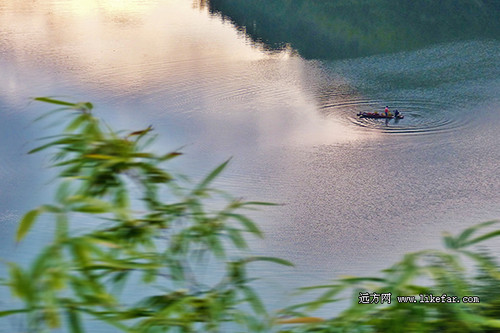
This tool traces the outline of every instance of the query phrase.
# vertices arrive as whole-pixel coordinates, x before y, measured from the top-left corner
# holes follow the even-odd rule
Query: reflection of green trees
[[[252,38],[263,42],[274,48],[290,43],[305,58],[343,58],[380,53],[414,49],[435,43],[478,38],[496,38],[500,29],[500,2],[491,0],[445,0],[441,1],[373,0],[339,0],[335,1],[323,0],[275,0],[271,1],[261,0],[248,1],[240,0],[211,0],[210,7],[213,12],[219,12],[233,20],[238,26],[243,27]]]

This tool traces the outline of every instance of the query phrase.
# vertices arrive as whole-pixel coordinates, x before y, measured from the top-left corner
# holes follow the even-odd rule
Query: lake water
[[[36,145],[35,138],[50,134],[50,130],[31,121],[47,107],[29,102],[32,96],[60,96],[79,101],[93,101],[97,113],[116,128],[137,129],[153,124],[160,137],[156,147],[165,151],[184,146],[185,157],[175,167],[197,179],[231,156],[230,167],[216,185],[246,199],[284,203],[254,214],[267,238],[251,243],[256,252],[285,258],[297,264],[294,269],[262,267],[258,273],[266,278],[262,288],[271,309],[289,305],[291,288],[324,282],[337,276],[371,274],[390,265],[405,252],[440,246],[441,231],[456,232],[474,223],[500,217],[500,41],[488,39],[439,44],[418,50],[335,61],[304,60],[290,49],[269,53],[217,14],[212,16],[204,5],[185,0],[155,1],[54,1],[34,2],[7,0],[0,2],[0,228],[1,232],[0,257],[27,262],[41,242],[50,237],[50,228],[42,222],[23,244],[15,245],[13,239],[18,218],[26,211],[49,200],[50,172],[45,168],[49,158],[25,154]],[[406,115],[400,122],[356,118],[358,111],[381,111],[387,105]],[[492,244],[492,252],[498,255],[499,246]]]

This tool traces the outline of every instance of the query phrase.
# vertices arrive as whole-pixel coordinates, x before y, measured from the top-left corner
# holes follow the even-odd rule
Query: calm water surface
[[[322,282],[340,275],[365,275],[386,267],[407,251],[439,246],[441,231],[457,231],[469,224],[500,217],[500,42],[491,40],[476,40],[434,46],[416,51],[328,62],[305,60],[290,51],[269,53],[253,43],[227,21],[209,14],[205,7],[187,0],[153,1],[6,1],[0,3],[0,224],[1,235],[0,257],[24,262],[30,259],[39,244],[50,237],[50,228],[43,222],[25,243],[17,246],[12,242],[17,221],[25,211],[48,200],[51,173],[45,169],[49,159],[24,153],[36,145],[35,138],[49,134],[51,130],[31,121],[47,107],[28,103],[31,96],[65,96],[73,100],[92,101],[97,107],[96,112],[117,128],[136,129],[152,124],[160,135],[157,149],[170,150],[183,146],[187,156],[176,167],[197,179],[228,157],[233,157],[230,169],[220,178],[218,186],[247,199],[266,200],[285,204],[255,214],[267,238],[251,243],[257,252],[281,256],[297,264],[296,269],[258,269],[267,279],[262,288],[272,309],[287,305],[291,288]],[[382,111],[385,105],[401,110],[406,117],[398,122],[356,118],[358,111]],[[493,243],[492,251],[497,254],[500,248]]]

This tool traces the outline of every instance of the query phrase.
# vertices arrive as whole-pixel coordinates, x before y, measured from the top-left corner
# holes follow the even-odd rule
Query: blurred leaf
[[[63,106],[56,111],[69,110],[64,134],[45,138],[44,144],[29,151],[33,153],[54,147],[52,166],[58,168],[61,183],[56,192],[57,205],[44,205],[29,212],[21,219],[16,236],[17,241],[23,239],[42,212],[51,212],[55,224],[54,239],[41,250],[26,272],[19,265],[11,264],[9,278],[4,284],[10,286],[12,292],[24,301],[26,309],[0,312],[0,317],[31,310],[42,330],[47,331],[60,325],[60,315],[64,314],[66,327],[62,330],[74,333],[84,333],[83,320],[91,317],[126,332],[206,331],[215,332],[231,321],[253,332],[262,331],[266,324],[266,310],[258,295],[248,284],[254,279],[247,277],[245,264],[255,261],[265,261],[291,266],[290,262],[278,258],[259,256],[243,259],[239,249],[247,249],[246,232],[262,237],[257,224],[236,210],[253,206],[275,204],[260,202],[239,202],[223,191],[209,187],[227,166],[229,159],[214,169],[197,184],[193,185],[188,177],[172,173],[160,167],[161,163],[180,155],[177,151],[159,155],[142,149],[156,137],[151,134],[152,126],[131,133],[117,132],[90,114],[93,106],[90,102],[72,103],[49,97],[39,97],[34,100]],[[162,277],[168,288],[187,288],[148,298],[138,306],[121,303],[114,294],[137,283],[149,284]],[[226,269],[213,284],[205,282],[198,266],[208,258],[207,264],[220,265]],[[88,214],[103,214],[98,217],[104,224],[69,225],[74,212]],[[133,318],[131,327],[122,323]],[[231,254],[231,261],[226,263],[226,254]],[[239,308],[253,308],[249,313]],[[219,202],[224,209],[217,210]]]
[[[478,224],[466,229],[462,232],[456,238],[456,244],[458,244],[458,248],[465,247],[469,242],[469,237],[477,231],[483,228],[499,223],[499,221],[497,220],[492,220],[490,221],[489,221]]]
[[[79,102],[81,103],[76,103],[73,108],[79,110],[81,110],[86,112],[90,112],[93,108],[93,107],[92,103],[88,102]]]
[[[12,293],[22,299],[28,299],[31,295],[31,286],[30,281],[26,275],[26,272],[23,271],[22,268],[15,264],[9,262],[10,285]]]
[[[166,154],[161,157],[160,156],[160,161],[166,161],[181,155],[183,154],[179,152],[171,152]]]
[[[286,260],[280,258],[264,256],[253,256],[243,260],[243,262],[248,263],[256,261],[267,261],[282,265],[287,266],[293,267],[294,265],[290,262]]]
[[[57,309],[55,304],[48,304],[43,311],[44,318],[47,324],[50,328],[56,328],[60,327],[60,317]]]
[[[8,316],[13,314],[24,313],[29,311],[29,309],[14,309],[16,310],[12,310],[0,311],[0,317]]]
[[[105,201],[99,199],[86,196],[82,195],[74,195],[66,198],[66,203],[71,205],[71,208],[73,211],[87,213],[105,213],[110,212],[113,208],[111,204]]]
[[[246,242],[244,238],[240,233],[240,231],[232,228],[228,228],[230,229],[227,229],[228,236],[236,247],[237,248],[241,249],[245,249],[248,247]]]
[[[463,313],[462,315],[467,322],[480,324],[480,325],[488,327],[500,328],[500,319],[493,319],[478,315],[470,313]]]
[[[225,169],[228,164],[230,160],[230,159],[220,165],[216,168],[199,183],[195,188],[193,192],[194,193],[206,189],[207,186]]]
[[[278,319],[277,322],[279,324],[304,324],[315,323],[324,322],[325,320],[321,318],[317,317],[296,317],[298,318]]]
[[[85,241],[88,242],[94,243],[94,244],[110,248],[114,248],[114,249],[122,247],[120,245],[115,242],[111,241],[107,241],[96,237],[88,236],[89,237],[84,237]]]
[[[257,226],[252,220],[245,216],[240,214],[230,213],[224,213],[225,216],[231,217],[241,222],[248,232],[252,233],[262,238],[263,238],[263,234],[262,233]]]
[[[72,333],[83,333],[84,331],[82,327],[80,316],[81,315],[72,308],[69,308],[66,313],[68,318],[70,331]]]
[[[315,310],[327,304],[332,303],[339,301],[338,299],[315,299],[317,300],[296,304],[292,305],[283,310],[279,311],[282,312],[287,312],[294,311],[298,309],[304,308],[309,311],[311,310]]]
[[[24,216],[21,220],[17,231],[16,238],[16,242],[18,242],[22,240],[31,228],[39,215],[42,211],[42,210],[43,209],[39,208],[30,211],[24,215]]]
[[[258,205],[263,206],[279,206],[283,204],[272,203],[268,202],[252,201],[250,201],[242,203],[242,206]]]
[[[64,131],[67,132],[72,132],[79,128],[83,122],[84,123],[87,120],[89,116],[87,114],[83,113],[77,117],[66,127]]]
[[[100,263],[90,264],[84,268],[90,270],[112,270],[110,271],[127,270],[136,269],[141,270],[158,269],[162,268],[162,265],[155,263],[142,263],[136,262],[129,260],[117,260],[107,259]]]
[[[107,160],[116,158],[115,156],[99,154],[87,154],[82,157],[94,159],[103,159]]]
[[[260,298],[255,292],[254,290],[247,286],[240,286],[240,290],[245,294],[246,298],[246,299],[252,307],[256,314],[265,314],[266,312],[265,308]]]
[[[469,246],[477,243],[482,242],[486,240],[500,236],[500,230],[496,230],[498,231],[494,231],[481,236],[473,239],[466,242],[464,242],[463,247]]]
[[[152,125],[149,125],[146,129],[140,130],[139,131],[135,131],[129,134],[128,137],[135,136],[142,136],[147,133],[153,130],[153,129]]]
[[[448,233],[444,233],[443,236],[443,240],[446,248],[451,249],[457,249],[457,242],[453,236]]]
[[[77,105],[77,104],[64,101],[51,98],[47,97],[37,97],[33,100],[44,102],[53,104],[62,105],[73,107]]]
[[[225,252],[226,252],[223,245],[221,241],[217,235],[209,235],[205,237],[206,239],[206,243],[215,256],[219,258],[225,258]]]

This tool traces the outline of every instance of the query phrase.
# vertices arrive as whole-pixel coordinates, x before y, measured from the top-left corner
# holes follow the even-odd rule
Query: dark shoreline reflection
[[[468,0],[459,2],[454,0],[432,1],[382,0],[364,0],[360,1],[340,0],[333,1],[329,0],[276,0],[272,1],[262,0],[247,1],[241,0],[210,0],[209,4],[211,13],[217,13],[233,21],[240,30],[245,31],[255,42],[262,42],[272,49],[279,49],[289,44],[307,59],[340,59],[418,49],[439,43],[480,39],[498,39],[500,28],[500,2],[491,0]]]

